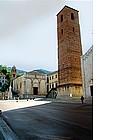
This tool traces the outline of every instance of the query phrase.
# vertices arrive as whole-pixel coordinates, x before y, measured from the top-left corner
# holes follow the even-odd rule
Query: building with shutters
[[[48,84],[48,88],[47,88],[49,92],[52,88],[57,88],[58,80],[58,71],[54,71],[56,72],[53,72],[47,75],[48,77],[48,82],[47,86]]]
[[[6,83],[7,79],[4,78],[7,77],[3,74],[0,74],[0,81],[1,85],[4,85]]]

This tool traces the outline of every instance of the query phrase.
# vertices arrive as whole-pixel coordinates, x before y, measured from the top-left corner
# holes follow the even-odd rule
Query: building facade
[[[47,75],[49,76],[46,78],[48,78],[47,82],[48,81],[47,87],[47,91],[49,91],[53,88],[57,88],[58,82],[58,71],[56,71]]]
[[[85,54],[81,56],[81,61],[82,73],[83,85],[82,83],[83,89],[83,94],[86,100],[86,98],[89,98],[93,96],[93,45]]]
[[[8,80],[4,78],[7,77],[3,74],[0,74],[0,82],[3,86],[6,82]]]
[[[82,81],[81,66],[81,62],[80,57],[82,54],[81,38],[80,33],[80,27],[79,22],[78,11],[74,9],[67,6],[65,6],[57,15],[57,25],[58,45],[58,87],[57,89],[59,98],[60,97],[66,98],[71,97],[78,97],[82,95]]]
[[[37,72],[27,72],[25,73],[21,76],[13,80],[14,90],[14,91],[18,92],[21,98],[25,95],[23,94],[29,94],[36,95],[40,96],[38,95],[46,95],[47,91],[47,75],[45,74],[41,74]]]

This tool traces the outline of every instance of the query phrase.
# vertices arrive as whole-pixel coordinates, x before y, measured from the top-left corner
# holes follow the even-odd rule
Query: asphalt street
[[[35,106],[27,106],[22,108],[18,108],[4,111],[2,117],[5,121],[7,124],[20,140],[92,140],[93,138],[93,123],[92,110],[92,106],[91,104],[71,103],[49,102],[51,103],[44,103],[40,105],[36,104]],[[18,106],[18,102],[15,102],[16,106]],[[34,101],[35,103],[38,101]]]

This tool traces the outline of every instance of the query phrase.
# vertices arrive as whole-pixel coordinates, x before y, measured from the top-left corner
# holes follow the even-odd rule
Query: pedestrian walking
[[[2,114],[2,110],[0,110],[0,116]]]
[[[84,98],[85,97],[81,96],[81,101],[83,105],[84,102]]]

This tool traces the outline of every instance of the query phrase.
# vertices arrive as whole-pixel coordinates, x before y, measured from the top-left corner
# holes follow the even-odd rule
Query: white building
[[[85,98],[85,99],[90,98],[92,98],[93,94],[93,46],[91,46],[91,47],[85,54],[81,56],[81,60],[82,74],[82,80],[83,94]]]
[[[4,78],[7,77],[3,74],[0,74],[0,82],[2,85],[6,83],[5,82],[8,80]]]

